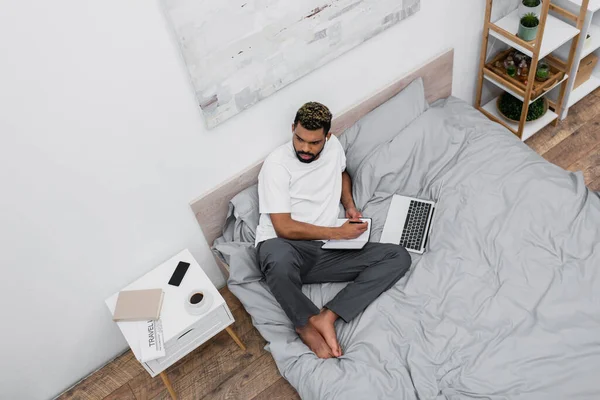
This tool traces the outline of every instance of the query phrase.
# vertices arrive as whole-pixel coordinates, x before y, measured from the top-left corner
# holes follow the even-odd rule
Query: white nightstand
[[[186,249],[123,289],[130,290],[161,288],[164,292],[164,298],[160,318],[162,322],[166,355],[156,360],[140,363],[153,377],[160,375],[170,393],[172,398],[176,400],[176,395],[168,378],[164,371],[169,367],[218,333],[225,329],[244,352],[246,348],[230,326],[234,321],[232,314],[223,298],[193,257],[190,252]],[[201,289],[212,296],[213,302],[208,311],[201,315],[192,315],[187,312],[184,306],[187,295],[195,289]],[[136,358],[140,360],[140,349],[135,322],[117,322],[119,327]],[[168,282],[180,260],[191,263],[179,287],[171,286]],[[112,315],[114,311],[118,295],[118,291],[105,301]]]

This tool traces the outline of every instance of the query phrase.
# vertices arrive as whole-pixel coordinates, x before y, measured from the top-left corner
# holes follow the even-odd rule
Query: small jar
[[[529,67],[524,58],[520,63],[518,69],[518,74],[519,78],[522,82],[526,82],[528,78],[529,72]]]
[[[538,65],[536,73],[536,80],[540,81],[544,81],[548,80],[550,73],[550,67],[546,62],[542,61],[538,64]]]
[[[516,52],[514,58],[516,64],[520,66],[520,65],[522,62],[522,61],[526,60],[527,56],[525,54],[518,52]]]

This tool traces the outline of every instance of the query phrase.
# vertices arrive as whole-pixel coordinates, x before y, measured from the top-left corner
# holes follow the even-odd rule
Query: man
[[[362,217],[352,198],[351,179],[345,170],[346,162],[344,151],[338,139],[330,133],[332,115],[325,105],[311,101],[299,108],[292,126],[293,140],[278,148],[267,157],[259,175],[259,206],[261,215],[256,238],[258,260],[270,290],[294,325],[297,332],[306,345],[320,358],[340,357],[342,353],[333,324],[339,318],[348,323],[383,292],[393,286],[409,270],[411,258],[405,249],[397,245],[369,243],[361,250],[322,250],[323,239],[356,239],[368,228],[366,223],[347,223],[336,228],[340,199],[346,211],[346,217],[355,222]],[[320,311],[301,291],[302,284],[353,281]]]

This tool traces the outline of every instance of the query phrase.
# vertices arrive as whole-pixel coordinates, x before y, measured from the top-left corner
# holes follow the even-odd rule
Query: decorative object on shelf
[[[592,40],[591,35],[588,33],[584,42],[584,47],[588,49],[592,42]]]
[[[539,23],[539,18],[533,13],[529,13],[521,17],[517,36],[525,41],[532,41],[536,39]]]
[[[511,51],[511,53],[517,64],[517,65],[521,63],[524,59],[526,62],[528,57],[524,54],[520,52],[515,50],[516,51]]]
[[[527,84],[529,73],[529,66],[526,60],[524,58],[519,64],[517,70],[517,76],[519,80],[525,84]]]
[[[509,83],[517,87],[524,92],[525,91],[528,77],[525,75],[525,83],[519,74],[517,62],[521,62],[526,61],[528,71],[531,64],[531,58],[518,51],[513,49],[509,49],[498,53],[491,61],[486,64],[484,68],[492,72]],[[565,74],[561,71],[552,63],[544,59],[544,63],[549,66],[549,72],[547,80],[543,81],[535,80],[532,91],[532,98],[536,98],[549,90],[558,82],[563,79]],[[507,67],[512,66],[512,68]]]
[[[394,26],[420,10],[421,0],[302,0],[234,1],[162,0],[164,12],[173,29],[186,65],[196,98],[208,128],[212,128],[232,117],[378,34]]]
[[[523,107],[523,102],[510,94],[506,92],[497,98],[497,108],[501,115],[512,122],[519,122]],[[526,121],[529,122],[534,121],[545,115],[548,110],[548,103],[547,98],[543,97],[530,104],[527,115]]]
[[[574,84],[574,89],[580,86],[591,78],[592,73],[598,62],[598,57],[594,53],[590,53],[590,54],[581,60],[579,66]]]
[[[522,0],[519,5],[519,16],[522,17],[527,14],[533,13],[534,14],[539,17],[541,13],[542,5],[541,0]]]
[[[536,80],[541,82],[545,82],[550,76],[550,67],[546,61],[542,60],[538,63],[536,74]]]
[[[504,64],[505,69],[507,69],[507,71],[510,66],[515,66],[515,62],[513,57],[513,53],[511,52],[504,60],[503,64]]]

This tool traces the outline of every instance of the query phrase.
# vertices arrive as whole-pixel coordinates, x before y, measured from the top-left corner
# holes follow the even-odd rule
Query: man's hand
[[[357,220],[360,218],[362,218],[362,214],[354,207],[353,207],[346,210],[346,218],[353,220]]]
[[[336,239],[340,239],[347,240],[354,239],[358,237],[367,230],[368,226],[368,222],[353,223],[346,221],[343,225],[337,228],[337,235]]]

